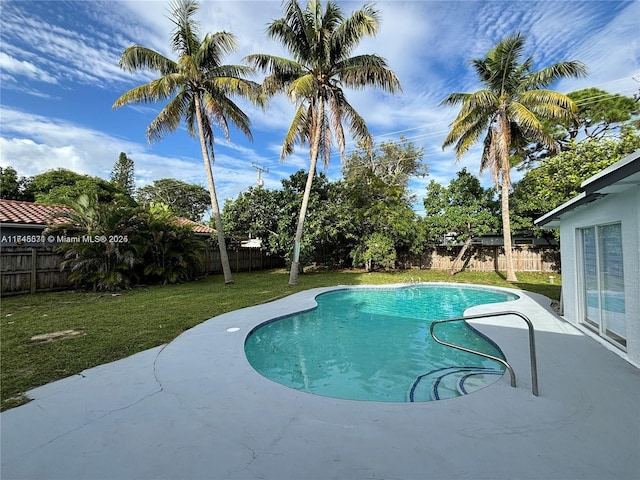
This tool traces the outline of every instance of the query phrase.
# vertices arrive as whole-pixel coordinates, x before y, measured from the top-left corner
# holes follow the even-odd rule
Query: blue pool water
[[[431,337],[429,330],[431,322],[438,319],[461,316],[467,308],[476,305],[514,300],[519,297],[508,292],[464,286],[419,285],[401,288],[343,289],[316,296],[317,308],[278,319],[259,326],[250,333],[245,342],[245,350],[249,363],[263,376],[289,387],[319,395],[345,399],[396,402],[427,401],[456,395],[452,381],[458,382],[463,392],[469,389],[463,382],[472,377],[486,384],[496,381],[503,370],[502,366],[493,361],[437,344]],[[444,340],[501,357],[502,353],[496,345],[463,322],[438,325],[436,334]]]

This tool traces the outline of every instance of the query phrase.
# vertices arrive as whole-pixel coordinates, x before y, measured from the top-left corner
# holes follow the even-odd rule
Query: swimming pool
[[[467,308],[476,305],[517,300],[516,294],[497,290],[467,286],[414,285],[400,288],[347,288],[317,295],[315,308],[269,321],[254,328],[245,339],[245,353],[251,366],[262,375],[282,385],[318,395],[346,399],[391,402],[428,401],[454,397],[483,387],[498,380],[505,369],[494,361],[437,344],[430,336],[429,327],[433,320],[461,316]],[[499,346],[463,322],[438,326],[438,335],[447,341],[504,358]]]

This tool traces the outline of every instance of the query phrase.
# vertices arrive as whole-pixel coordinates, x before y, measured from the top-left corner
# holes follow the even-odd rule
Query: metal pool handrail
[[[527,324],[529,332],[529,343],[532,387],[532,392],[534,396],[538,396],[537,366],[535,346],[534,329],[531,320],[523,314],[513,311],[506,311],[458,317],[438,320],[431,323],[430,328],[430,333],[432,337],[436,342],[446,346],[494,360],[504,365],[510,374],[511,386],[516,388],[516,379],[514,370],[509,363],[505,360],[495,356],[443,341],[435,335],[434,330],[436,324],[458,321],[462,321],[500,316],[514,315],[523,319]]]

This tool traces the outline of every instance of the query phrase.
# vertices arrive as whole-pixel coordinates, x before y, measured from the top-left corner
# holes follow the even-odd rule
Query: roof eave
[[[568,201],[551,211],[535,220],[534,223],[538,226],[544,228],[559,228],[560,224],[560,216],[565,213],[591,201],[596,199],[589,200],[586,192],[581,192],[579,195]]]

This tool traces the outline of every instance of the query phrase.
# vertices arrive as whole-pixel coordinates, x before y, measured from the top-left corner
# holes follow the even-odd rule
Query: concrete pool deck
[[[640,370],[553,314],[545,297],[520,291],[518,301],[472,308],[467,314],[512,309],[528,315],[536,329],[540,397],[532,396],[526,326],[517,316],[472,324],[499,344],[514,367],[519,386],[510,388],[508,374],[488,387],[464,397],[426,403],[387,403],[341,400],[295,391],[261,377],[247,362],[243,348],[245,336],[260,322],[314,306],[314,297],[330,287],[298,293],[278,301],[225,314],[202,323],[167,344],[29,391],[32,402],[1,413],[1,479],[277,479],[522,479],[637,479],[640,471]]]

